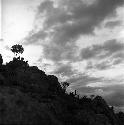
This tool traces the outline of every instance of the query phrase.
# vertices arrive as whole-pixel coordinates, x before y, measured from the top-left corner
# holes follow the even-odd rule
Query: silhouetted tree
[[[11,51],[15,54],[16,54],[17,57],[17,54],[21,53],[22,54],[24,50],[25,49],[21,46],[23,45],[15,44],[17,45],[13,45],[11,48]]]
[[[61,84],[62,88],[65,92],[67,88],[70,84],[71,83],[65,82],[61,82]]]
[[[90,98],[93,99],[95,98],[95,95],[91,94],[93,95],[90,95]]]
[[[0,65],[2,65],[3,61],[2,55],[0,53]]]

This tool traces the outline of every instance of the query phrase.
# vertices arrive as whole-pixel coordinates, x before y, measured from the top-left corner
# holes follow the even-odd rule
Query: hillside
[[[81,98],[80,99],[78,95],[76,95],[72,92],[71,92],[67,94],[58,81],[57,77],[53,75],[49,75],[45,74],[46,73],[41,70],[40,70],[35,66],[29,66],[27,62],[22,58],[21,59],[17,58],[12,58],[14,59],[5,65],[0,64],[0,124],[30,124],[35,125],[33,124],[46,125],[123,125],[124,121],[124,113],[120,112],[117,114],[115,114],[113,108],[108,106],[108,105],[102,97],[98,96],[97,96],[93,98],[89,98],[85,96]]]

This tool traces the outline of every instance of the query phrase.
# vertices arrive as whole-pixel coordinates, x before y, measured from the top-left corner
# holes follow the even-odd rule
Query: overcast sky
[[[3,56],[4,60],[4,63],[12,59],[14,55],[10,51],[10,47],[14,44],[22,44],[25,50],[23,56],[26,58],[24,59],[29,61],[30,65],[37,65],[41,69],[45,70],[47,73],[54,74],[58,76],[60,80],[66,80],[71,83],[69,89],[73,91],[75,89],[81,94],[99,94],[103,96],[108,102],[108,103],[117,107],[120,109],[124,109],[124,42],[124,0],[1,0],[1,18],[2,27],[1,29],[0,52]]]

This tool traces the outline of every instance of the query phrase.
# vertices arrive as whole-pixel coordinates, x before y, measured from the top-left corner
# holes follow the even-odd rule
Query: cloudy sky
[[[101,95],[106,99],[108,103],[122,110],[124,109],[124,0],[1,0],[0,4],[1,6],[1,19],[0,52],[3,56],[4,60],[4,63],[12,59],[13,57],[13,53],[9,51],[11,46],[18,43],[23,45],[25,50],[24,54],[25,60],[29,61],[30,65],[35,65],[44,70],[50,74],[54,74],[58,76],[59,80],[66,80],[71,83],[70,87],[68,89],[72,91],[76,89],[80,94],[97,94]]]

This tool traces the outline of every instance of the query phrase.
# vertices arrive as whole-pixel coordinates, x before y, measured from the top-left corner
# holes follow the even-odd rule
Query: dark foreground
[[[77,95],[73,93],[66,94],[65,89],[66,88],[61,87],[60,83],[58,81],[57,77],[56,77],[52,75],[47,75],[36,67],[30,67],[24,60],[16,59],[12,59],[14,60],[10,62],[5,65],[0,64],[0,124],[19,124],[24,125],[22,124],[43,125],[124,125],[124,114],[121,112],[117,114],[114,113],[114,111],[113,107],[109,107],[108,105],[102,97],[98,96],[91,98],[89,98],[85,96],[81,98]]]

